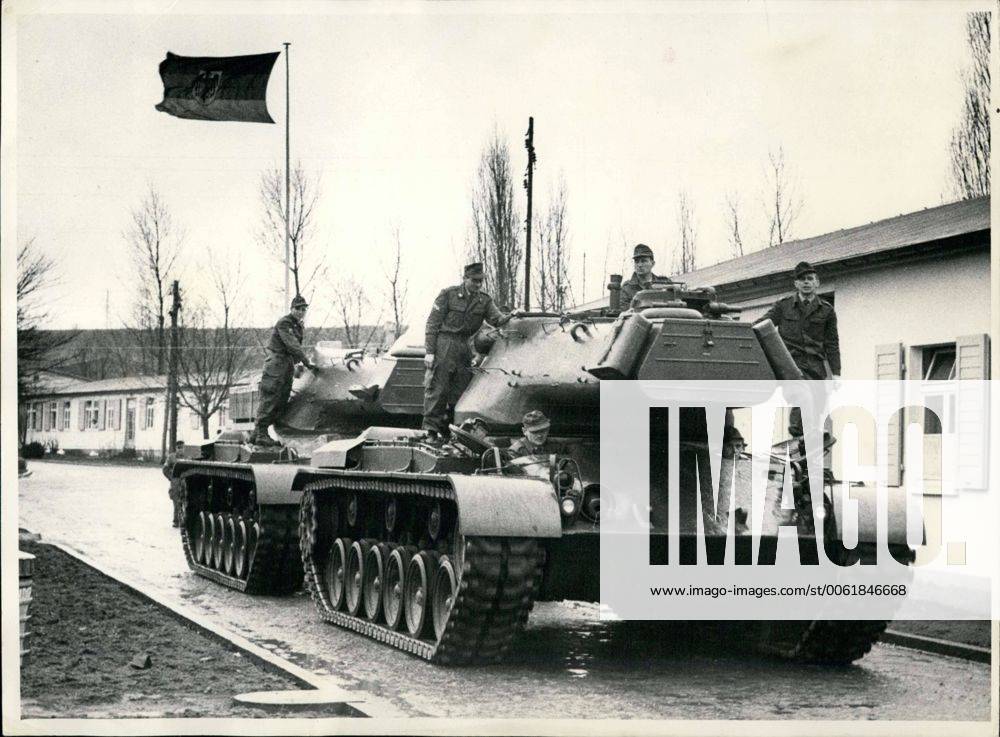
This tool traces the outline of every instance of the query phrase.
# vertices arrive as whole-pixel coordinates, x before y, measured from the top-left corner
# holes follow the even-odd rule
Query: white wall
[[[821,279],[820,292],[834,292],[840,339],[843,379],[874,379],[875,349],[877,345],[900,342],[905,348],[951,342],[960,336],[990,332],[990,254],[986,251],[902,266],[888,265],[827,280]],[[744,309],[741,320],[756,320],[777,299],[793,292],[789,284],[789,292],[740,304]],[[908,375],[911,380],[921,377]]]
[[[165,400],[161,391],[154,394],[131,394],[119,393],[95,395],[75,395],[34,400],[42,405],[43,411],[47,411],[50,402],[55,401],[61,418],[62,403],[67,400],[72,404],[69,427],[39,430],[28,428],[25,442],[37,441],[43,444],[54,441],[60,449],[106,452],[122,450],[125,446],[125,412],[127,399],[134,398],[136,413],[134,448],[138,451],[160,452],[164,418]],[[104,423],[105,429],[79,429],[79,415],[82,401],[97,400],[121,407],[121,419],[115,424]],[[189,409],[181,404],[178,414],[177,437],[188,444],[202,441],[202,433],[200,421],[193,427],[192,415],[198,417]],[[145,422],[146,399],[152,395],[154,399],[154,427],[147,428]],[[218,412],[209,421],[210,437],[214,436],[220,427]],[[40,425],[45,428],[44,417]]]

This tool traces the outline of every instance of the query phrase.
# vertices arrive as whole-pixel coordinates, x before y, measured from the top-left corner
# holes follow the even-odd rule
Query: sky
[[[178,277],[186,295],[209,297],[208,257],[241,267],[246,301],[236,320],[245,324],[268,325],[285,311],[281,265],[254,241],[262,213],[258,190],[262,169],[284,165],[285,57],[278,58],[268,87],[268,106],[276,125],[182,120],[154,110],[163,95],[157,67],[168,51],[189,56],[223,56],[277,51],[291,42],[291,156],[321,183],[313,248],[329,263],[329,277],[309,290],[310,324],[337,325],[333,295],[341,278],[356,279],[375,303],[383,301],[395,227],[399,228],[409,292],[407,322],[421,323],[438,289],[458,282],[469,226],[472,183],[482,148],[495,128],[508,140],[518,180],[526,162],[523,141],[529,115],[535,118],[535,211],[542,210],[557,179],[566,181],[571,274],[575,300],[594,299],[636,241],[654,247],[658,272],[668,272],[677,240],[676,204],[682,190],[694,208],[699,267],[730,258],[723,216],[726,193],[737,193],[751,248],[766,239],[763,184],[768,153],[782,147],[802,209],[791,236],[807,237],[949,202],[948,141],[961,107],[960,70],[965,63],[964,12],[977,6],[951,4],[785,4],[748,1],[728,4],[262,4],[121,3],[98,6],[103,11],[30,14],[22,3],[16,21],[16,225],[18,242],[30,237],[58,263],[58,280],[48,297],[49,327],[116,328],[131,309],[136,281],[124,236],[130,212],[153,186],[186,234]],[[523,213],[525,191],[515,189]]]

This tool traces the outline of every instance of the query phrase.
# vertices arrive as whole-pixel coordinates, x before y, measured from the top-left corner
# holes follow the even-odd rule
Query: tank
[[[453,426],[451,441],[435,444],[412,426],[421,408],[423,366],[420,346],[409,346],[395,355],[374,401],[395,426],[373,426],[352,437],[332,439],[315,447],[307,460],[286,448],[265,457],[246,445],[225,461],[219,445],[201,457],[179,459],[169,470],[185,501],[181,534],[190,565],[199,573],[243,591],[279,593],[304,582],[322,619],[432,662],[455,665],[496,662],[504,657],[526,622],[535,601],[571,599],[597,602],[600,591],[600,382],[636,379],[795,379],[794,364],[769,325],[756,326],[734,319],[735,310],[717,301],[713,290],[676,286],[639,293],[625,313],[610,308],[562,315],[534,313],[515,318],[501,330],[486,329],[474,338],[482,358],[455,409],[455,423],[476,417],[486,421],[491,436],[482,439]],[[718,624],[765,653],[802,661],[846,664],[866,654],[887,623],[791,621]],[[522,415],[537,408],[553,422],[545,455],[514,457],[504,449],[519,434]],[[700,493],[687,460],[708,454],[706,430],[687,422],[681,440],[681,494]],[[739,433],[728,417],[722,473],[747,474]],[[828,554],[836,555],[838,534],[830,497],[823,489]],[[791,448],[793,481],[808,499],[808,478],[803,459]],[[729,509],[702,520],[708,536],[725,535]],[[736,535],[748,532],[739,506],[747,503],[749,485],[736,484]],[[666,538],[666,520],[651,515],[651,554]],[[905,548],[905,533],[890,520],[890,545]],[[681,536],[694,537],[697,526],[694,520],[682,521]],[[893,553],[898,560],[912,555],[908,548]],[[862,547],[874,549],[875,539],[861,538]],[[772,473],[784,473],[785,465],[775,461]]]

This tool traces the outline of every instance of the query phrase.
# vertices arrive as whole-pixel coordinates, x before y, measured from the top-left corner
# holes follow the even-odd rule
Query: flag
[[[166,58],[158,67],[164,87],[163,101],[156,105],[156,109],[177,117],[200,120],[233,121],[274,123],[267,110],[266,93],[269,76],[279,52],[231,57],[184,57],[167,52]]]

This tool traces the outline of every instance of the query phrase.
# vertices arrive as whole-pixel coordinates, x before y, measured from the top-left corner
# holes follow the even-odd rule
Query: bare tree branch
[[[696,269],[696,232],[694,222],[694,214],[693,207],[690,203],[687,192],[682,190],[678,195],[677,209],[678,249],[675,253],[675,262],[674,273],[681,274],[690,272]]]
[[[514,199],[513,173],[511,165],[509,147],[495,128],[482,153],[474,184],[472,198],[472,221],[466,251],[471,260],[483,262],[487,290],[502,307],[510,309],[520,305],[522,297],[518,278],[523,257],[523,246],[520,240],[521,215]]]
[[[534,281],[535,297],[540,310],[561,312],[574,302],[571,281],[568,269],[569,254],[567,212],[567,192],[564,178],[560,177],[559,181],[550,194],[547,210],[536,217],[535,229],[538,235],[536,247],[537,251],[537,266]]]
[[[314,253],[311,244],[315,231],[314,217],[320,194],[319,181],[311,178],[300,163],[290,173],[290,211],[288,220],[289,242],[289,269],[295,295],[301,294],[310,287],[316,277],[324,275],[326,268],[325,256],[320,252]],[[285,176],[282,170],[276,168],[262,171],[259,190],[260,201],[263,208],[256,241],[283,265],[285,256]]]
[[[739,206],[740,207],[738,195],[734,192],[728,192],[725,198],[725,221],[730,249],[733,258],[738,258],[744,255],[743,233],[742,235]]]
[[[402,335],[404,328],[403,319],[406,313],[406,308],[408,289],[408,280],[403,277],[401,269],[402,261],[402,254],[400,232],[400,228],[396,225],[393,229],[394,247],[394,253],[391,269],[384,271],[389,287],[389,300],[393,313],[394,335],[396,339]]]
[[[952,188],[959,198],[966,199],[990,194],[990,65],[991,33],[989,12],[973,12],[966,15],[966,27],[970,58],[969,63],[961,72],[964,89],[962,114],[960,122],[953,129],[950,145]]]
[[[776,246],[792,238],[794,225],[800,215],[803,204],[801,199],[795,191],[785,159],[783,147],[779,146],[777,151],[770,151],[766,168],[765,208],[768,219],[769,246]]]

